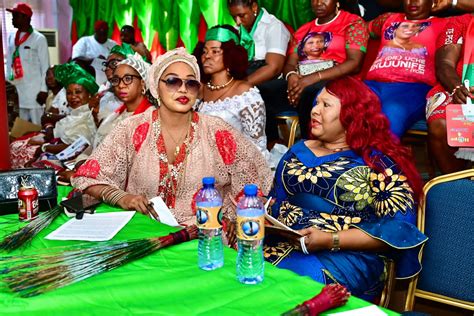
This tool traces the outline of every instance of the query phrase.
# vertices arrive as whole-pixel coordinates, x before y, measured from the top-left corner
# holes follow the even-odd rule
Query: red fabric
[[[133,23],[133,26],[135,30],[134,37],[136,42],[144,42],[141,29],[139,28],[138,23],[138,17],[135,15]]]
[[[70,53],[72,50],[72,45],[73,47],[78,40],[77,29],[76,21],[72,21],[71,30],[71,42],[72,44],[70,48]]]
[[[205,37],[208,27],[206,22],[203,16],[201,14],[200,19],[200,21],[198,31],[198,41],[203,42],[205,42]]]
[[[236,157],[236,153],[237,149],[235,140],[231,132],[224,130],[220,130],[215,133],[216,142],[218,150],[223,160],[226,165],[231,165],[235,161]]]
[[[24,3],[18,2],[20,3],[16,3],[14,7],[11,9],[5,9],[8,11],[14,13],[12,12],[17,12],[25,15],[31,18],[33,14],[33,13],[32,9],[30,5],[26,3]]]
[[[165,53],[166,51],[161,44],[159,40],[159,36],[158,32],[155,32],[155,34],[153,38],[152,46],[150,50],[152,57],[153,61],[154,60],[159,56]]]
[[[365,22],[358,16],[341,10],[338,17],[331,22],[323,25],[316,25],[315,20],[307,23],[300,27],[294,34],[294,39],[291,44],[289,51],[296,52],[297,46],[307,33],[312,32],[325,32],[332,33],[332,39],[327,48],[319,59],[332,60],[338,63],[343,63],[346,59],[346,49],[348,48],[357,49],[365,52],[366,50],[368,39],[368,33]]]
[[[87,160],[85,163],[80,166],[74,175],[74,177],[79,177],[81,176],[96,179],[100,171],[100,166],[97,160]]]
[[[102,20],[97,20],[94,24],[94,29],[95,31],[102,30],[108,30],[109,28],[107,22],[106,22]]]
[[[407,20],[404,13],[392,13],[388,15],[384,15],[385,20],[380,28],[381,21],[376,19],[369,24],[369,29],[373,35],[379,35],[381,40],[378,52],[377,57],[367,73],[366,79],[384,82],[417,82],[435,85],[436,81],[435,72],[434,59],[436,47],[435,40],[441,32],[448,20],[436,17],[422,20]]]
[[[133,136],[133,144],[136,152],[140,152],[139,151],[143,143],[146,138],[149,128],[150,123],[146,122],[138,126],[135,130]]]
[[[122,43],[120,35],[120,29],[116,22],[114,20],[113,27],[111,38],[113,40],[119,45],[123,44]]]

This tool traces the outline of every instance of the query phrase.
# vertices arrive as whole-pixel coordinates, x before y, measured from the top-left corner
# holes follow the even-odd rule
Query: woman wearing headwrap
[[[267,139],[265,133],[266,115],[264,102],[257,88],[242,80],[246,75],[247,54],[245,49],[239,45],[239,34],[229,25],[211,27],[206,34],[206,39],[201,58],[203,72],[206,83],[203,88],[202,101],[199,105],[199,112],[220,117],[250,139],[266,157],[270,157],[267,148]]]
[[[96,93],[98,88],[94,78],[88,73],[75,63],[68,63],[54,67],[56,80],[66,87],[66,97],[71,111],[69,115],[57,122],[54,126],[48,123],[43,127],[43,132],[31,137],[31,136],[16,140],[10,146],[12,168],[19,168],[24,167],[37,159],[41,152],[45,153],[46,158],[49,154],[54,160],[56,155],[66,148],[82,135],[90,144],[96,131],[92,114],[89,108],[88,103],[92,95]]]
[[[126,118],[143,112],[149,108],[151,104],[146,95],[147,87],[145,82],[150,65],[144,61],[140,55],[136,53],[135,55],[129,55],[126,59],[119,62],[114,70],[112,75],[109,80],[116,96],[123,104],[101,122],[93,141],[93,148],[96,148],[106,135],[120,122]]]
[[[246,183],[256,183],[264,193],[268,192],[272,179],[271,172],[259,151],[249,140],[219,118],[196,113],[193,109],[200,87],[200,72],[195,58],[187,53],[184,48],[178,48],[160,56],[150,68],[147,81],[151,93],[160,103],[159,107],[134,116],[117,125],[109,135],[78,170],[72,180],[72,184],[77,188],[109,204],[118,206],[127,210],[134,210],[157,217],[157,215],[149,203],[149,199],[158,196],[162,198],[180,224],[190,224],[196,221],[192,207],[193,194],[201,187],[201,179],[206,176],[215,176],[216,186],[224,198],[223,212],[229,219],[235,217],[231,201]]]

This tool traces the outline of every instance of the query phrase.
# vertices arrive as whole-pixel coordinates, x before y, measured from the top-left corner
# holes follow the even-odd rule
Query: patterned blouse
[[[358,229],[375,238],[383,241],[391,247],[391,251],[385,254],[397,260],[397,277],[406,278],[415,275],[422,269],[417,257],[422,245],[427,239],[415,226],[416,212],[412,189],[396,164],[387,156],[380,153],[376,171],[364,164],[363,159],[352,151],[339,152],[318,158],[306,145],[304,141],[300,141],[291,148],[282,159],[276,171],[274,187],[270,194],[277,199],[271,214],[280,221],[294,229],[314,227],[326,232],[334,232],[351,229]],[[343,250],[338,252],[320,251],[307,255],[310,265],[315,256],[322,266],[323,274],[331,279],[346,285],[356,295],[365,293],[381,280],[379,271],[383,271],[383,262],[378,254]],[[284,240],[270,237],[266,241],[265,256],[267,260],[277,265],[286,260],[292,261],[292,252],[297,250]],[[353,274],[359,274],[356,279]]]

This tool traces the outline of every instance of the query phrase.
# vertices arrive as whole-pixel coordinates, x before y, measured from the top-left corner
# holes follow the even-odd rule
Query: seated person
[[[18,139],[10,144],[10,156],[12,168],[22,168],[27,166],[38,159],[41,153],[44,153],[45,158],[50,157],[55,160],[55,154],[59,153],[80,137],[83,136],[91,145],[96,129],[93,117],[88,105],[89,100],[93,94],[97,92],[98,88],[94,78],[74,62],[61,65],[55,66],[55,77],[62,85],[66,87],[66,94],[68,105],[71,109],[70,114],[55,123],[46,123],[43,127],[43,132],[34,135],[29,135]]]
[[[62,86],[56,79],[54,75],[54,65],[47,70],[45,79],[48,90],[48,95],[45,104],[45,113],[50,113],[64,116],[70,113],[70,108],[67,107],[66,90]]]
[[[436,38],[446,23],[446,19],[429,16],[433,0],[424,0],[412,5],[410,0],[403,0],[404,13],[385,13],[369,23],[369,30],[372,37],[381,39],[378,55],[366,75],[366,84],[379,96],[382,106],[382,110],[389,119],[392,132],[400,138],[415,122],[423,119],[427,93],[436,83],[434,59]]]
[[[326,1],[311,1],[311,6],[317,18],[303,25],[295,32],[293,41],[289,48],[291,52],[287,59],[284,70],[286,81],[280,89],[283,93],[287,91],[287,95],[280,96],[283,99],[287,99],[298,111],[302,137],[307,139],[308,135],[311,109],[317,92],[323,88],[326,81],[335,79],[343,76],[357,73],[361,70],[369,36],[366,24],[361,17],[340,9],[338,0],[330,0]],[[313,32],[324,33],[329,41],[326,48],[318,58],[334,65],[330,68],[324,67],[319,71],[303,74],[298,73],[298,63],[302,59],[298,52],[298,47],[308,34]]]
[[[272,208],[272,215],[288,226],[300,232],[304,238],[282,238],[276,234],[265,238],[266,244],[264,254],[266,259],[281,268],[289,269],[301,275],[308,276],[321,283],[341,283],[354,295],[367,300],[373,300],[383,289],[384,257],[395,258],[397,277],[406,278],[416,275],[422,268],[417,256],[427,238],[415,227],[417,202],[421,192],[421,181],[409,153],[390,132],[388,119],[381,113],[379,101],[375,94],[359,80],[348,76],[328,82],[317,98],[311,113],[311,140],[303,140],[294,145],[281,160],[275,175],[275,184],[269,196],[277,198]]]
[[[438,38],[437,43],[438,48],[436,52],[436,74],[440,83],[429,92],[426,113],[429,137],[429,149],[439,168],[442,173],[450,173],[467,168],[466,160],[474,161],[474,153],[470,150],[450,147],[447,142],[446,115],[446,105],[451,104],[466,104],[468,97],[474,102],[474,49],[474,38],[468,34],[474,34],[474,15],[468,14],[456,17],[451,17],[444,30]],[[469,79],[469,89],[464,86],[464,80]]]
[[[122,46],[128,45],[132,48],[134,52],[136,52],[142,56],[146,61],[151,62],[152,58],[151,54],[143,42],[137,42],[135,38],[135,28],[129,25],[125,25],[121,28],[120,33],[120,37],[122,42]]]
[[[203,78],[208,83],[202,87],[202,101],[198,106],[199,112],[220,117],[249,138],[259,149],[268,158],[267,143],[265,132],[266,115],[264,103],[258,89],[242,79],[246,77],[247,52],[239,43],[239,36],[230,25],[212,27],[206,34],[206,41],[201,56],[202,69],[204,73]]]
[[[146,96],[147,88],[146,81],[148,70],[150,65],[142,59],[143,58],[137,53],[134,55],[130,55],[125,59],[119,62],[114,70],[112,75],[109,80],[113,88],[115,94],[123,104],[103,120],[98,128],[93,141],[93,147],[95,149],[117,124],[127,118],[133,115],[139,114],[147,110],[152,105]]]
[[[126,210],[134,210],[157,217],[156,213],[149,204],[149,199],[160,195],[180,224],[193,224],[196,220],[192,207],[193,194],[201,187],[202,178],[206,176],[215,176],[216,186],[224,198],[223,211],[228,218],[236,218],[232,200],[247,183],[255,183],[267,194],[271,184],[271,172],[259,150],[236,130],[219,118],[192,111],[200,89],[200,76],[199,67],[195,58],[187,53],[184,48],[177,48],[159,56],[148,72],[147,84],[152,94],[160,103],[159,107],[131,117],[118,124],[86,161],[77,171],[72,180],[73,186],[111,205],[116,205]]]
[[[281,74],[285,62],[287,50],[291,35],[283,22],[270,13],[264,8],[259,6],[258,1],[254,0],[229,0],[227,3],[229,11],[240,30],[241,39],[240,44],[244,46],[248,52],[249,65],[247,71],[248,75],[246,79],[251,85],[257,86],[266,105],[266,114],[267,118],[266,127],[266,134],[270,141],[275,141],[279,138],[276,117],[280,112],[291,109],[283,97],[283,102],[275,96],[274,90],[278,88],[278,81],[275,81]]]

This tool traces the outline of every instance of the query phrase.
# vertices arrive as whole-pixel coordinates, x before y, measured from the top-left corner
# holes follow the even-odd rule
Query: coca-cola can
[[[38,192],[35,187],[31,186],[21,186],[18,192],[18,203],[19,217],[20,221],[29,221],[37,217],[39,208]]]

